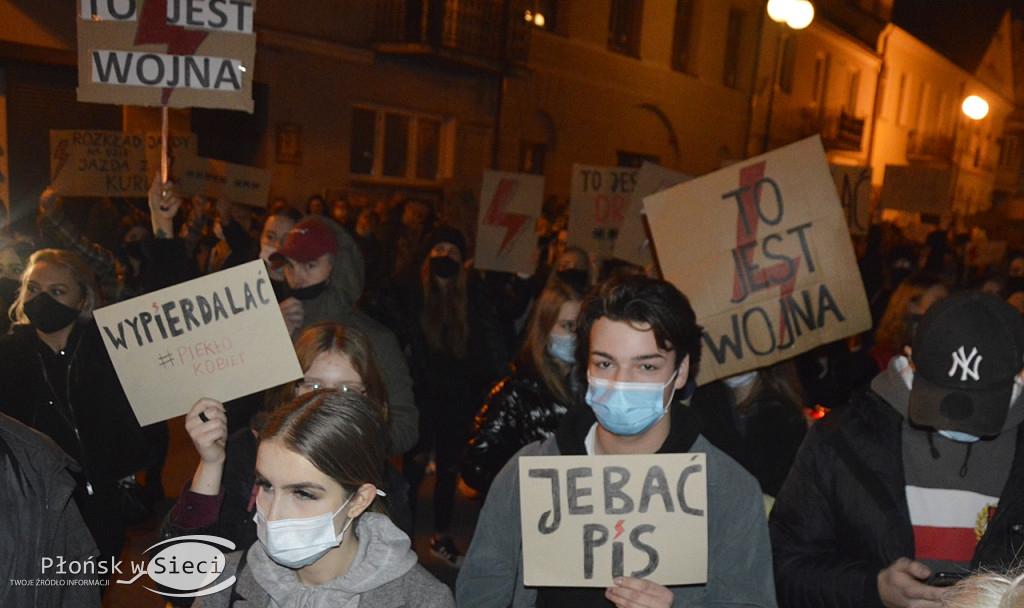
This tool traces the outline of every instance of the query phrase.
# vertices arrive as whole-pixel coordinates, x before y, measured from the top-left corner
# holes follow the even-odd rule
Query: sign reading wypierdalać
[[[50,130],[51,187],[61,196],[85,196],[146,197],[153,177],[158,170],[161,146],[160,133],[129,133],[99,130]],[[179,157],[194,156],[197,144],[196,134],[170,134],[168,138],[170,163],[172,167]]]
[[[870,225],[872,186],[872,171],[871,167],[836,165],[830,165],[830,169],[838,191],[840,201],[844,211],[850,233],[858,235],[866,234]]]
[[[815,136],[726,168],[647,197],[643,202],[664,276],[688,296],[704,329],[702,358],[697,382],[701,384],[770,364],[871,328],[871,319],[847,225],[819,136]]]
[[[599,259],[605,259],[612,256],[617,238],[624,221],[636,186],[639,169],[624,167],[605,167],[581,165],[575,164],[573,168],[572,189],[570,204],[568,234],[568,244],[581,247]]]
[[[643,198],[647,196],[691,179],[690,175],[671,170],[646,160],[641,167],[637,179],[637,183],[624,215],[624,219],[615,242],[613,252],[614,257],[619,258],[646,268],[653,263],[652,246],[646,226],[643,211]]]
[[[78,0],[78,7],[79,101],[131,105],[182,107],[203,107],[253,111],[252,84],[256,43],[253,27],[254,0]]]
[[[223,161],[199,157],[184,158],[178,163],[173,174],[178,192],[187,195],[200,195],[255,207],[265,207],[268,201],[271,175],[269,170],[230,163]]]
[[[544,178],[537,175],[486,170],[484,174],[481,190],[481,201],[477,227],[477,236],[474,265],[477,269],[532,274],[536,265],[533,258],[537,245],[534,227],[543,207]]]
[[[106,347],[139,423],[145,425],[185,414],[200,397],[227,401],[300,378],[302,373],[263,262],[256,260],[97,310],[94,314]]]
[[[707,474],[705,453],[674,454],[610,456],[532,456],[519,458],[521,522],[525,585],[534,586],[608,587],[615,577],[626,576],[647,579],[666,586],[707,583]]]

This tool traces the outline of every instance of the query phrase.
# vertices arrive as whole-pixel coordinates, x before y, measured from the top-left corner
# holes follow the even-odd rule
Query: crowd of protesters
[[[147,202],[63,200],[49,189],[40,198],[35,231],[0,241],[0,303],[8,311],[0,343],[0,504],[11,525],[0,526],[0,566],[15,561],[10,547],[25,547],[31,561],[54,551],[109,560],[122,554],[127,525],[150,516],[164,496],[179,496],[162,525],[162,535],[213,534],[232,541],[241,552],[228,561],[239,580],[226,595],[207,598],[203,605],[384,605],[417,596],[417,605],[592,606],[606,600],[618,606],[748,605],[753,606],[943,606],[944,590],[931,581],[938,572],[955,581],[981,568],[1009,572],[1024,545],[1018,453],[1024,337],[1024,249],[980,264],[972,257],[981,238],[945,218],[919,243],[890,222],[877,222],[854,242],[874,329],[769,366],[696,387],[701,331],[686,296],[648,269],[620,260],[599,260],[568,242],[565,216],[537,221],[535,267],[530,274],[497,273],[473,266],[473,244],[427,200],[392,195],[375,203],[313,196],[299,206],[278,198],[263,209],[176,195],[173,184],[153,182]],[[709,459],[708,583],[672,588],[626,576],[607,589],[527,588],[522,582],[517,458],[521,455],[705,452]],[[170,423],[138,426],[90,313],[98,307],[257,259],[264,260],[303,372],[301,381],[227,403],[205,398],[195,403],[183,422],[199,456],[199,467],[184,490],[162,487]],[[421,486],[432,471],[434,483],[430,551],[460,573],[455,596],[418,566],[410,545]],[[998,362],[998,386],[951,386],[947,352],[978,342],[983,373]],[[450,534],[459,475],[485,502],[471,547],[459,547]],[[992,507],[974,541],[926,540],[936,500],[960,506],[942,515],[960,521]],[[7,586],[0,599],[41,605],[98,605],[100,594],[73,587],[31,591]]]

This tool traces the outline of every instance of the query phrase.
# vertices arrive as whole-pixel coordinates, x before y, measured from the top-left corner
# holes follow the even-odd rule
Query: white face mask
[[[723,379],[723,381],[729,388],[734,389],[745,387],[754,383],[758,376],[758,372],[755,370],[749,372],[737,374]]]
[[[296,569],[313,563],[330,550],[340,545],[346,531],[355,519],[349,519],[337,535],[334,531],[334,517],[347,506],[355,494],[354,493],[334,512],[307,518],[297,518],[268,521],[258,503],[254,519],[257,525],[257,536],[264,546],[269,556],[277,563],[286,567]]]

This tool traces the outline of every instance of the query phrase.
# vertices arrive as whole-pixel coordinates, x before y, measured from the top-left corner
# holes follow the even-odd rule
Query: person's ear
[[[687,354],[680,363],[674,385],[677,390],[684,387],[689,377],[689,355]]]
[[[356,492],[348,506],[348,517],[354,519],[360,515],[371,506],[373,502],[377,497],[377,488],[373,484],[365,483],[356,490]]]

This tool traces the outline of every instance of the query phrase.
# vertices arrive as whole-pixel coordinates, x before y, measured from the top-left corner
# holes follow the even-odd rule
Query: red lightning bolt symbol
[[[505,227],[507,231],[499,248],[498,254],[502,254],[510,242],[519,232],[524,223],[530,218],[526,215],[504,212],[505,208],[514,196],[518,188],[518,181],[510,179],[502,179],[497,186],[485,219],[485,224]]]
[[[755,187],[764,176],[766,161],[745,168],[740,171],[740,182],[742,211],[737,215],[736,234],[736,254],[742,256],[748,268],[752,265],[752,258],[755,247],[749,247],[752,243],[756,243],[759,221],[755,192]],[[793,293],[802,256],[795,256],[792,268],[787,263],[780,263],[773,266],[761,268],[749,274],[750,285],[770,283],[780,285],[780,301]],[[744,282],[738,264],[734,276],[733,300],[737,301],[745,296]],[[784,308],[781,313],[779,340],[781,344],[788,326]],[[744,218],[750,223],[749,227],[745,223]]]
[[[134,45],[151,44],[167,44],[167,53],[174,55],[192,55],[207,37],[207,32],[187,30],[181,26],[169,25],[167,21],[167,0],[145,0],[135,38]],[[166,105],[173,88],[163,88],[162,105]]]
[[[625,531],[623,526],[624,520],[619,520],[614,527],[617,533],[613,540],[617,539]]]
[[[54,182],[60,174],[69,157],[67,151],[68,141],[64,140],[59,142],[55,151],[54,152],[54,158],[58,161],[57,165],[50,182]]]

